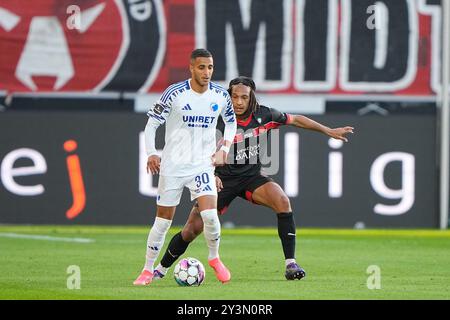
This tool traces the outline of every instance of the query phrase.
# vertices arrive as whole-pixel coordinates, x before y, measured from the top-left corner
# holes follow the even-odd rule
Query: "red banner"
[[[253,76],[260,91],[274,93],[367,94],[387,94],[407,96],[434,96],[440,87],[441,17],[440,0],[387,0],[374,2],[370,0],[246,0],[136,0],[0,0],[0,90],[11,92],[162,92],[169,84],[189,77],[188,67],[190,52],[197,47],[205,47],[213,53],[215,66],[214,80],[223,84],[236,75]]]

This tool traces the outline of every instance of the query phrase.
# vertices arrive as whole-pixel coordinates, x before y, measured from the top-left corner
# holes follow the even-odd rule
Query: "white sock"
[[[165,238],[166,234],[170,227],[172,220],[168,220],[160,217],[156,217],[153,225],[149,233],[147,242],[146,261],[144,269],[149,271],[153,273],[154,268],[153,267],[155,261],[158,257],[161,249],[164,243]]]
[[[219,252],[220,237],[221,227],[220,223],[216,209],[208,209],[200,212],[204,225],[204,234],[209,250],[208,261],[219,257]]]
[[[168,268],[163,267],[160,262],[155,269],[156,270],[158,270],[161,274],[166,275],[166,274],[168,270]]]
[[[286,259],[285,262],[285,266],[287,266],[291,263],[296,263],[296,260],[294,259]]]

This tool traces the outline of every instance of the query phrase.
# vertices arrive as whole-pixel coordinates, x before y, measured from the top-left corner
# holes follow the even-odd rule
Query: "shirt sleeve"
[[[271,121],[278,123],[281,125],[289,125],[291,122],[292,124],[293,116],[287,113],[283,113],[275,109],[271,108],[270,109],[271,117]]]
[[[237,124],[235,115],[231,99],[228,93],[226,91],[226,95],[225,100],[226,98],[225,107],[222,109],[221,114],[222,118],[225,125],[223,139],[231,142],[232,144],[237,128]]]
[[[155,146],[156,130],[160,125],[164,124],[170,114],[170,112],[174,97],[172,97],[170,93],[171,87],[169,87],[162,95],[158,101],[153,105],[147,113],[148,119],[144,132],[146,152],[148,156],[158,154]]]
[[[160,98],[150,109],[147,113],[149,120],[152,119],[154,123],[159,125],[157,126],[164,124],[166,120],[170,113],[173,100],[173,97],[169,97],[168,99],[164,99],[164,94],[166,93],[163,93],[163,94]]]

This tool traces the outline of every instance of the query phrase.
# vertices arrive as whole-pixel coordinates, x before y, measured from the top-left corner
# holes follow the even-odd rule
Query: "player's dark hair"
[[[205,49],[200,48],[192,51],[191,56],[191,61],[196,59],[197,58],[202,57],[207,58],[212,57],[212,53]]]
[[[243,76],[238,76],[240,77],[235,78],[230,81],[228,91],[231,96],[232,94],[232,88],[234,85],[241,84],[251,88],[250,92],[249,101],[249,106],[248,110],[251,112],[256,112],[259,108],[259,104],[257,101],[255,93],[256,89],[256,87],[255,82],[251,78]]]

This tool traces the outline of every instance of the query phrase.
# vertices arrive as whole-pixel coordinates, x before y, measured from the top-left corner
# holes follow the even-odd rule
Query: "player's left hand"
[[[223,184],[221,179],[217,176],[215,176],[216,184],[217,192],[220,192],[223,188]]]
[[[326,134],[332,138],[344,141],[344,142],[348,142],[348,139],[344,136],[350,133],[353,133],[354,128],[349,126],[345,126],[347,127],[341,127],[328,130],[330,131]]]
[[[212,164],[215,166],[223,166],[226,164],[227,154],[224,150],[218,150],[212,157]]]

